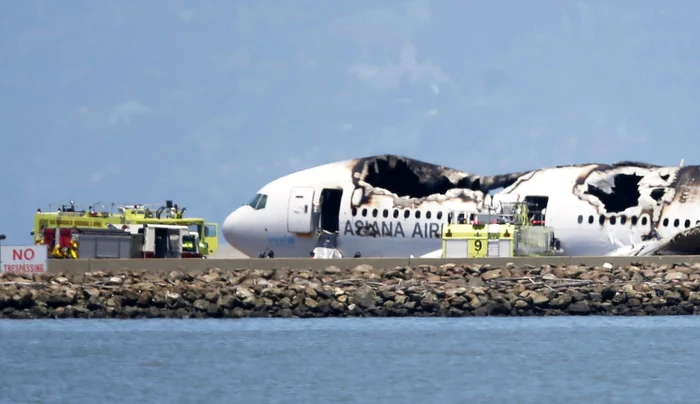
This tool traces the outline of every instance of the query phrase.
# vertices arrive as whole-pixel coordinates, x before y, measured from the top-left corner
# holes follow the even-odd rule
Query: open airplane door
[[[291,191],[289,200],[287,226],[289,232],[298,233],[311,233],[313,230],[313,223],[312,218],[314,189],[310,187],[294,187]]]
[[[671,255],[700,255],[700,225],[683,231],[675,235],[658,240],[654,240],[646,241],[635,246],[627,247],[623,247],[617,250],[611,255],[620,256],[648,256]]]

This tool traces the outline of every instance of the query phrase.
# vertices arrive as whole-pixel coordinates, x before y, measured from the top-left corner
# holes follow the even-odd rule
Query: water
[[[0,321],[0,403],[403,403],[621,403],[633,402],[664,403],[697,402],[696,354],[700,351],[700,317],[600,317],[558,318],[365,319],[136,320],[82,320]]]

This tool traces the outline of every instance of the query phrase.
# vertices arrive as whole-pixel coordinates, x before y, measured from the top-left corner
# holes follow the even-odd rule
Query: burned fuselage
[[[700,166],[672,167],[630,162],[624,162],[611,165],[594,165],[581,175],[574,186],[572,191],[578,198],[591,204],[600,215],[599,225],[604,225],[606,221],[613,225],[624,225],[627,218],[633,227],[639,218],[648,217],[651,222],[650,227],[651,233],[660,230],[666,235],[695,226],[700,218],[700,206],[698,197],[700,172]]]
[[[444,204],[449,201],[460,202],[472,202],[480,209],[488,192],[513,185],[522,176],[528,172],[491,176],[473,175],[463,171],[395,155],[381,155],[355,160],[352,168],[353,182],[355,189],[352,201],[352,207],[371,206],[375,199],[390,199],[395,207],[415,207],[428,203]]]
[[[588,164],[561,166],[493,176],[483,176],[396,155],[379,155],[351,161],[352,178],[354,190],[351,201],[354,216],[360,209],[372,212],[373,217],[407,218],[417,210],[430,212],[455,207],[483,212],[491,206],[495,197],[489,194],[501,188],[501,194],[560,195],[549,199],[550,203],[565,205],[584,202],[586,216],[571,208],[572,219],[561,219],[588,223],[603,227],[611,225],[636,226],[638,220],[643,217],[645,237],[651,237],[655,231],[666,229],[663,233],[668,234],[696,225],[700,219],[699,188],[700,166],[667,167],[635,162],[623,162],[610,165],[602,164]],[[566,211],[566,206],[554,206],[558,212]],[[378,236],[375,232],[367,235]]]

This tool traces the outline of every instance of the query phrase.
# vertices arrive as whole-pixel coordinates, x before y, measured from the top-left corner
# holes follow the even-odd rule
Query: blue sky
[[[247,201],[264,183],[289,172],[327,162],[382,153],[394,153],[485,174],[572,163],[642,160],[660,164],[696,163],[700,92],[700,54],[697,1],[466,1],[206,1],[21,1],[0,3],[0,97],[4,196],[0,201],[0,229],[12,244],[29,243],[33,211],[50,203],[104,201],[158,203],[170,198],[187,207],[189,213],[221,223],[229,212]]]

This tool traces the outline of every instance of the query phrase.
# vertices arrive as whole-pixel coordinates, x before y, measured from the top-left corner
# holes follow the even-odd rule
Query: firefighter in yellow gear
[[[185,239],[187,240],[183,240],[182,247],[183,251],[194,252],[195,250],[195,248],[193,240],[189,239]]]
[[[77,259],[78,257],[78,245],[75,239],[71,240],[71,247],[67,252],[67,256],[68,254],[71,259]]]
[[[53,248],[51,252],[51,255],[56,258],[65,258],[65,255],[59,244],[56,244]]]

